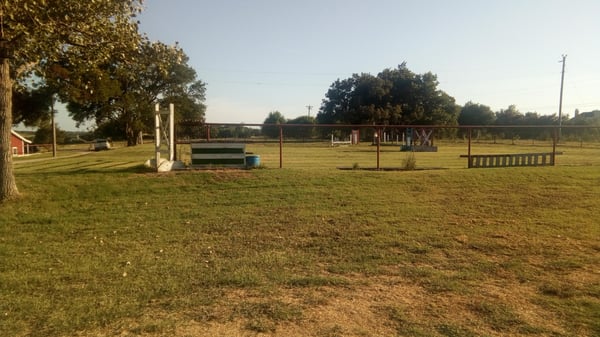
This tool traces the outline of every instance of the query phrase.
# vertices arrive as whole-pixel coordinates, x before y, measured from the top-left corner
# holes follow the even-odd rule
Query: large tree
[[[74,120],[78,122],[93,120],[102,129],[106,124],[123,131],[121,138],[127,139],[128,145],[137,145],[141,139],[140,135],[151,130],[153,126],[154,103],[160,103],[166,106],[169,102],[176,104],[176,120],[184,119],[202,120],[204,115],[205,84],[196,79],[196,72],[187,64],[188,58],[178,45],[169,46],[162,43],[143,40],[138,49],[134,51],[130,61],[117,55],[96,67],[84,69],[73,68],[68,62],[57,63],[46,76],[53,79],[63,89],[62,98],[68,102],[67,108]]]
[[[175,106],[175,120],[177,124],[177,137],[181,137],[189,139],[193,138],[203,130],[199,127],[205,122],[205,117],[206,105],[204,105],[206,89],[206,84],[200,81],[196,81],[192,83],[181,87],[181,92],[176,93],[172,93],[161,99],[161,106],[166,106],[172,102]]]
[[[302,127],[290,127],[286,128],[286,137],[290,138],[301,139],[305,140],[310,139],[315,135],[315,128],[311,126],[304,126]],[[311,116],[304,115],[293,119],[287,120],[286,124],[300,124],[311,125],[315,124],[316,118]]]
[[[275,125],[267,125],[262,126],[261,131],[264,136],[271,138],[279,138],[279,126],[274,126],[277,124],[286,124],[286,118],[278,111],[271,111],[268,115],[262,124],[274,124]]]
[[[416,74],[409,70],[404,62],[395,69],[385,69],[376,76],[369,74],[355,74],[350,78],[343,80],[338,80],[333,83],[326,94],[317,117],[318,123],[381,124],[434,124],[455,125],[458,113],[458,108],[453,98],[437,88],[438,84],[437,77],[433,73]]]
[[[48,123],[51,119],[52,108],[54,103],[54,93],[51,88],[44,86],[31,86],[27,87],[23,86],[15,86],[13,93],[13,111],[13,123],[16,124],[22,123],[26,126],[33,127]]]
[[[198,124],[204,122],[206,84],[198,79],[195,70],[188,65],[189,58],[178,44],[172,46],[159,42],[152,42],[147,39],[141,39],[138,49],[130,51],[130,56],[114,55],[103,63],[81,69],[65,61],[56,62],[44,76],[55,87],[61,88],[61,99],[66,102],[70,115],[76,122],[81,123],[91,120],[97,124],[96,133],[119,139],[126,139],[129,146],[141,143],[143,133],[151,131],[154,127],[154,104],[159,103],[164,110],[171,103],[175,104],[175,120],[178,125],[177,132],[181,137],[192,137],[197,131]]]
[[[507,109],[502,109],[496,113],[495,125],[522,125],[524,120],[524,114],[519,111],[515,105],[509,105]]]
[[[322,124],[335,124],[339,123],[358,124],[387,123],[393,112],[390,106],[386,105],[385,96],[389,94],[389,83],[382,79],[367,73],[353,74],[350,78],[343,80],[336,80],[331,86],[327,93],[317,117],[317,121]]]
[[[110,54],[137,47],[139,36],[136,23],[133,19],[142,9],[142,0],[105,0],[99,1],[63,0],[0,0],[0,202],[19,195],[12,167],[12,153],[10,149],[10,130],[12,126],[12,97],[14,85],[35,71],[40,71],[60,59],[65,59],[74,64],[93,64],[107,59]]]
[[[485,105],[480,104],[469,101],[462,107],[458,119],[458,123],[461,125],[490,125],[494,123],[496,116],[490,107]]]
[[[458,117],[458,121],[459,125],[490,125],[495,122],[496,116],[489,106],[484,105],[476,103],[469,101],[461,108],[460,113]],[[479,140],[483,132],[484,134],[488,131],[484,129],[476,129],[476,136]],[[464,135],[468,134],[464,130],[460,132]]]
[[[517,108],[515,105],[509,105],[507,109],[502,109],[498,112],[496,112],[496,116],[495,125],[503,126],[510,125],[523,125],[524,116]],[[501,137],[506,137],[514,139],[519,136],[518,130],[510,128],[505,129],[495,129],[493,130],[495,134]]]

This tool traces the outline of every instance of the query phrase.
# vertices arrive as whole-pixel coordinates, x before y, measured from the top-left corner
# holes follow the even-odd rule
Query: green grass
[[[600,240],[600,209],[596,206],[600,196],[600,161],[597,148],[564,145],[556,167],[485,169],[466,169],[464,143],[438,144],[440,153],[415,153],[416,168],[448,168],[444,170],[389,171],[335,170],[339,166],[375,167],[375,154],[371,146],[330,148],[327,144],[286,144],[282,171],[279,167],[279,147],[275,144],[250,144],[247,149],[261,156],[262,170],[228,170],[152,173],[140,165],[153,154],[152,145],[71,156],[60,154],[58,159],[19,158],[15,166],[18,185],[23,197],[16,202],[0,205],[0,326],[1,336],[95,336],[99,335],[160,336],[263,334],[271,335],[356,336],[383,335],[416,336],[592,336],[600,335]],[[517,148],[513,145],[473,144],[478,152],[528,152],[529,143]],[[381,166],[400,167],[407,154],[384,146]]]

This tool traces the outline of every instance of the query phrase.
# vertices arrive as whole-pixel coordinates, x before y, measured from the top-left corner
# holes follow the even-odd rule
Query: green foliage
[[[33,140],[34,144],[53,144],[53,129],[51,123],[44,123],[37,128],[39,129],[35,132],[35,136]],[[55,130],[56,134],[56,140],[57,144],[64,144],[66,137],[66,133],[57,126]]]
[[[262,124],[286,124],[286,118],[278,111],[271,111],[268,115]],[[279,134],[280,130],[279,126],[273,125],[266,125],[261,127],[261,131],[264,136],[270,138],[279,138]]]
[[[493,124],[496,118],[494,113],[489,106],[474,103],[469,100],[462,108],[459,115],[458,120],[459,125],[489,125]]]
[[[84,4],[77,0],[62,0],[52,3],[46,0],[4,0],[0,3],[2,16],[4,39],[10,42],[5,45],[11,58],[12,75],[18,80],[36,70],[40,70],[52,65],[55,60],[66,59],[72,64],[89,65],[104,61],[113,53],[134,49],[139,39],[137,24],[133,19],[142,9],[142,0],[108,1],[89,1]]]
[[[317,117],[318,123],[331,124],[339,123],[352,124],[413,124],[428,125],[432,124],[455,125],[458,114],[458,109],[453,98],[437,88],[438,83],[436,75],[429,73],[420,75],[411,72],[404,62],[395,69],[385,69],[376,76],[369,74],[355,74],[350,78],[334,82],[327,93]]]
[[[137,145],[141,132],[151,132],[154,126],[154,104],[159,102],[164,110],[171,103],[175,104],[175,122],[186,120],[203,122],[206,107],[204,104],[206,87],[204,83],[196,79],[196,72],[187,64],[188,58],[178,45],[168,46],[162,43],[143,40],[137,50],[131,52],[131,56],[136,62],[125,61],[117,55],[96,67],[82,69],[74,68],[68,63],[56,64],[45,76],[53,79],[55,84],[63,89],[62,96],[65,101],[69,102],[68,106],[71,116],[80,123],[91,119],[98,125],[110,125],[117,123],[129,145]],[[187,138],[191,131],[185,128],[178,132]]]
[[[563,139],[566,139],[578,141],[593,141],[600,140],[600,128],[588,128],[586,129],[563,129],[562,132]],[[563,123],[563,125],[570,125],[593,126],[600,126],[600,110],[595,110],[590,112],[578,113],[571,119]]]
[[[509,125],[528,126],[526,125],[541,126],[545,125],[552,126],[557,124],[556,116],[541,116],[537,113],[531,112],[524,114],[517,109],[515,105],[510,105],[507,109],[503,109],[498,112],[496,111],[494,125]],[[493,129],[491,133],[495,136],[511,138],[513,139],[526,138],[544,140],[552,139],[553,135],[552,131],[549,129],[537,128],[513,128],[511,129]]]
[[[22,123],[27,126],[37,126],[41,123],[48,122],[51,118],[51,108],[54,103],[53,97],[54,93],[49,87],[45,86],[32,88],[21,85],[16,85],[13,89],[13,123],[16,124]]]
[[[285,132],[284,137],[287,139],[291,138],[294,139],[310,140],[315,136],[316,132],[315,127],[289,127],[285,128]],[[285,124],[315,124],[317,120],[313,117],[305,116],[301,116],[294,119],[288,120]]]
[[[219,138],[223,138],[246,139],[259,136],[261,132],[260,129],[240,126],[229,126],[225,127],[211,128],[211,137]]]
[[[126,140],[125,135],[126,134],[125,125],[118,120],[109,120],[97,125],[97,126],[93,133],[93,138],[109,138],[115,140]]]
[[[524,115],[517,109],[515,105],[510,105],[507,109],[503,109],[496,113],[495,124],[498,125],[521,125],[524,118]]]
[[[60,61],[78,69],[84,69],[104,62],[113,55],[122,55],[136,48],[140,39],[137,29],[137,23],[133,19],[142,10],[142,0],[98,1],[62,0],[57,1],[39,0],[0,0],[0,13],[2,27],[0,41],[0,144],[7,144],[10,136],[10,127],[13,122],[12,109],[12,95],[15,84],[31,76],[43,78],[51,66]],[[0,166],[0,202],[19,195],[10,162],[9,146],[2,146],[0,155],[2,162]]]

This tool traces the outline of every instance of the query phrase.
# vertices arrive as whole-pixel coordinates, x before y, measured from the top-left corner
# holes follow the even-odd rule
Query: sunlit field
[[[151,144],[129,148],[118,144],[110,151],[90,152],[85,149],[59,149],[58,158],[40,154],[15,159],[16,178],[22,198],[0,205],[0,336],[592,336],[600,336],[600,207],[600,145],[561,142],[555,166],[467,169],[466,142],[437,142],[438,152],[415,153],[416,170],[372,171],[377,163],[376,145],[334,146],[327,142],[283,144],[281,163],[279,143],[249,143],[246,150],[260,156],[261,167],[250,170],[189,170],[156,174],[142,165],[155,152]],[[524,142],[472,142],[472,154],[552,152],[552,143]],[[402,168],[409,154],[396,145],[381,145],[380,167]],[[189,161],[189,149],[181,144],[177,154],[182,161]]]

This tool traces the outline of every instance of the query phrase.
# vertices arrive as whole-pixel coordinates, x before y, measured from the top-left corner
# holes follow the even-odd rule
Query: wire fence
[[[590,165],[600,165],[600,126],[554,126],[542,125],[466,126],[412,125],[357,125],[287,124],[233,124],[211,123],[210,124],[177,126],[178,158],[188,162],[190,153],[188,143],[244,143],[249,154],[261,155],[261,166],[274,167],[325,168],[390,170],[415,169],[522,166]]]

